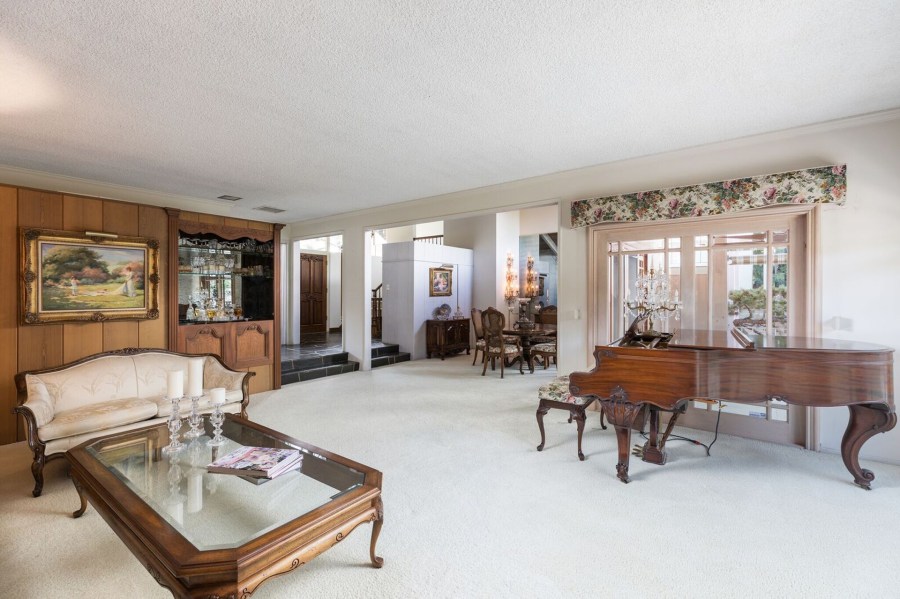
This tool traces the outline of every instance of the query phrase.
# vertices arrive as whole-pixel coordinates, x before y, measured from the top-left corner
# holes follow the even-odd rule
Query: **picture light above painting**
[[[41,324],[84,321],[98,322],[131,319],[155,319],[159,317],[158,291],[159,283],[159,240],[103,234],[34,229],[20,229],[21,265],[21,319],[24,324]]]

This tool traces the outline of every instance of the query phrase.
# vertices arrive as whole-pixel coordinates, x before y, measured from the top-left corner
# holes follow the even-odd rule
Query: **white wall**
[[[418,242],[405,242],[383,245],[383,251],[383,341],[400,344],[401,351],[410,352],[412,360],[426,357],[426,336],[425,321],[432,318],[434,310],[443,304],[448,304],[455,313],[457,307],[468,317],[472,306],[472,276],[473,251],[468,249]],[[443,264],[453,264],[452,296],[430,297],[429,269]]]
[[[544,176],[331,218],[294,224],[290,234],[301,236],[342,230],[348,235],[361,234],[366,227],[387,226],[391,223],[426,222],[444,218],[447,235],[450,217],[500,212],[560,201],[560,255],[559,300],[560,372],[582,370],[592,363],[585,330],[587,230],[569,230],[569,204],[572,200],[794,170],[835,163],[848,163],[848,206],[824,210],[821,233],[822,335],[897,345],[896,325],[875,303],[900,296],[900,236],[896,233],[900,220],[900,110],[875,115],[770,134]],[[873,438],[865,446],[861,457],[900,463],[900,430]],[[846,409],[821,410],[821,448],[836,452],[846,420]],[[345,261],[345,280],[364,277],[364,263],[355,262],[352,267]],[[360,322],[360,329],[344,338],[362,347],[366,333]],[[364,297],[360,295],[349,301],[364,305]],[[352,248],[345,244],[345,260]],[[837,331],[832,323],[845,323]],[[505,251],[496,262],[505,261]]]
[[[524,236],[535,235],[543,233],[556,233],[559,227],[559,208],[555,205],[550,205],[520,211],[519,218],[519,232],[520,236]],[[566,220],[567,225],[570,221]]]
[[[443,221],[434,221],[436,222],[423,223],[415,225],[415,237],[425,237],[443,235],[444,233]]]
[[[412,241],[416,234],[416,228],[413,224],[412,226],[395,227],[389,228],[385,231],[385,243],[397,243],[409,241]]]
[[[328,308],[327,319],[329,328],[332,329],[342,326],[341,303],[341,298],[342,294],[341,281],[342,274],[341,270],[342,256],[341,252],[329,252],[327,257],[328,279],[328,298],[327,296]]]

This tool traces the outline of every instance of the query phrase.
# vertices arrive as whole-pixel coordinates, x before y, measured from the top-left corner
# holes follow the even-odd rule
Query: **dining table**
[[[533,359],[531,353],[531,347],[534,339],[542,337],[555,337],[557,332],[556,325],[536,323],[530,323],[530,325],[522,326],[515,322],[512,328],[504,328],[503,333],[506,336],[517,336],[521,341],[524,361],[527,365],[530,373],[534,373],[534,368]]]

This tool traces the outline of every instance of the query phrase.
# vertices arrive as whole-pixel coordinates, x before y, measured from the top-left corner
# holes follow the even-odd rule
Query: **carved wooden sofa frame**
[[[68,447],[48,452],[46,442],[39,437],[39,420],[35,412],[25,403],[29,400],[27,379],[29,375],[39,376],[65,370],[92,362],[99,359],[109,357],[130,357],[146,354],[161,354],[186,358],[199,358],[212,359],[226,372],[234,375],[234,381],[240,376],[239,388],[231,390],[230,395],[236,396],[239,389],[241,396],[239,414],[247,419],[247,407],[249,403],[249,380],[256,373],[236,371],[226,366],[219,356],[212,354],[188,354],[153,348],[125,348],[91,355],[69,363],[50,368],[20,372],[15,375],[15,383],[17,391],[17,406],[11,411],[23,417],[28,445],[34,455],[31,470],[36,484],[31,494],[37,498],[43,490],[43,468],[47,462],[64,457]],[[130,424],[131,428],[141,428],[132,424],[150,426],[168,419],[159,417],[150,417]],[[88,431],[93,438],[116,432],[116,426],[111,429]],[[204,366],[204,378],[206,378],[206,366]],[[233,400],[232,405],[238,402]]]

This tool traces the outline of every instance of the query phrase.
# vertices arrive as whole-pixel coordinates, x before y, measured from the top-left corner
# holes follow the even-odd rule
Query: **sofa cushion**
[[[166,396],[168,381],[168,371],[181,371],[183,376],[183,393],[187,392],[189,381],[189,375],[188,371],[189,359],[182,356],[163,353],[150,352],[137,354],[132,357],[134,362],[137,385],[137,397],[154,400],[158,397]]]
[[[152,400],[156,403],[157,409],[156,416],[168,418],[171,414],[172,410],[172,403],[167,397],[160,397]],[[198,409],[202,411],[207,411],[213,409],[208,389],[204,389],[201,397],[198,403]],[[243,401],[243,396],[241,388],[234,390],[226,390],[225,397],[226,404]],[[179,404],[179,410],[182,417],[186,417],[190,412],[191,406],[191,402],[190,398],[182,398]]]
[[[155,416],[158,408],[154,402],[137,398],[127,398],[93,403],[82,407],[57,412],[51,421],[38,429],[38,436],[45,441],[95,431],[101,432],[116,426],[142,421]]]
[[[33,375],[33,382],[43,384],[52,401],[55,414],[88,406],[98,402],[137,397],[137,387],[133,360],[128,357],[110,356],[93,360],[58,371]]]
[[[27,399],[24,406],[30,409],[35,418],[36,424],[39,428],[52,420],[54,415],[54,403],[48,391],[46,386],[37,376],[28,374],[25,378],[27,389]]]

